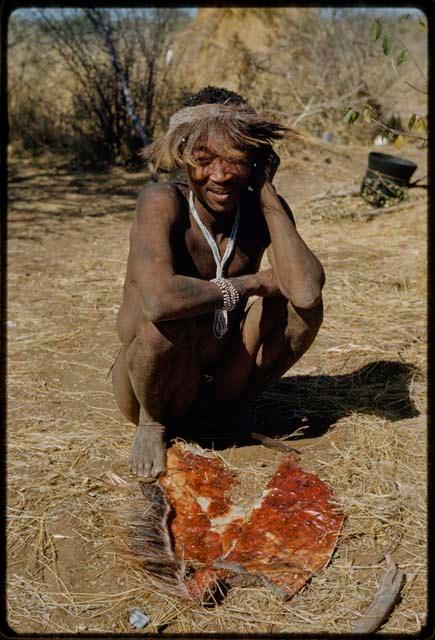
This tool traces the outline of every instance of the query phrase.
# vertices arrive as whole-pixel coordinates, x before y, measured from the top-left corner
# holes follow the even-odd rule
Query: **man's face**
[[[247,151],[242,153],[238,151],[237,156],[224,158],[212,151],[212,144],[194,150],[195,167],[186,164],[186,170],[189,186],[192,191],[206,208],[217,213],[231,212],[236,208],[242,196],[249,186],[252,173],[253,161],[252,152]]]

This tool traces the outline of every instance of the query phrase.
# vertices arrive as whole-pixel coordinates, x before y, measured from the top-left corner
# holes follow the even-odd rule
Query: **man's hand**
[[[276,280],[272,269],[267,269],[269,270],[261,271],[256,274],[258,282],[258,289],[257,294],[261,297],[269,297],[281,295],[281,291]]]
[[[256,162],[256,166],[253,173],[253,185],[254,190],[260,193],[267,182],[271,185],[277,170],[280,164],[280,159],[277,153],[270,147],[266,152],[264,151],[260,154]]]
[[[272,148],[271,151],[267,156],[265,161],[264,170],[265,175],[267,180],[272,183],[280,164],[280,158],[276,152]]]
[[[274,276],[272,268],[267,270],[261,271],[255,273],[237,277],[230,279],[239,292],[242,300],[244,300],[253,295],[263,297],[269,297],[278,295],[282,295],[276,279]]]

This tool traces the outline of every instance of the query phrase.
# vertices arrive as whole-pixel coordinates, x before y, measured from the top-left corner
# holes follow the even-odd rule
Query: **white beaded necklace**
[[[240,207],[238,206],[236,215],[230,237],[227,243],[226,249],[222,258],[216,243],[214,239],[209,231],[201,220],[194,204],[192,191],[189,192],[189,202],[190,210],[212,251],[216,266],[216,278],[222,278],[225,264],[233,251],[239,226],[240,218]],[[214,317],[213,330],[215,337],[220,338],[228,331],[228,311],[219,309],[214,311]]]

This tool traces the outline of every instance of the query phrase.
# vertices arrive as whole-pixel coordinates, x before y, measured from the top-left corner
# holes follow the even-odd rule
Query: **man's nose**
[[[215,182],[224,182],[228,180],[231,176],[230,168],[228,163],[224,160],[219,158],[215,158],[212,163],[210,167],[210,172],[209,177]]]

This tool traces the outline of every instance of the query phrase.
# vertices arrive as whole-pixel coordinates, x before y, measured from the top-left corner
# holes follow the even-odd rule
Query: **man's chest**
[[[264,250],[268,243],[267,230],[257,221],[251,220],[250,226],[246,220],[242,220],[234,243],[234,248],[224,265],[224,276],[233,277],[257,271]],[[209,280],[216,276],[216,261],[211,247],[201,230],[194,222],[190,222],[181,235],[178,251],[176,253],[176,272],[198,277]],[[230,241],[229,237],[218,233],[214,237],[220,257],[224,255]]]

